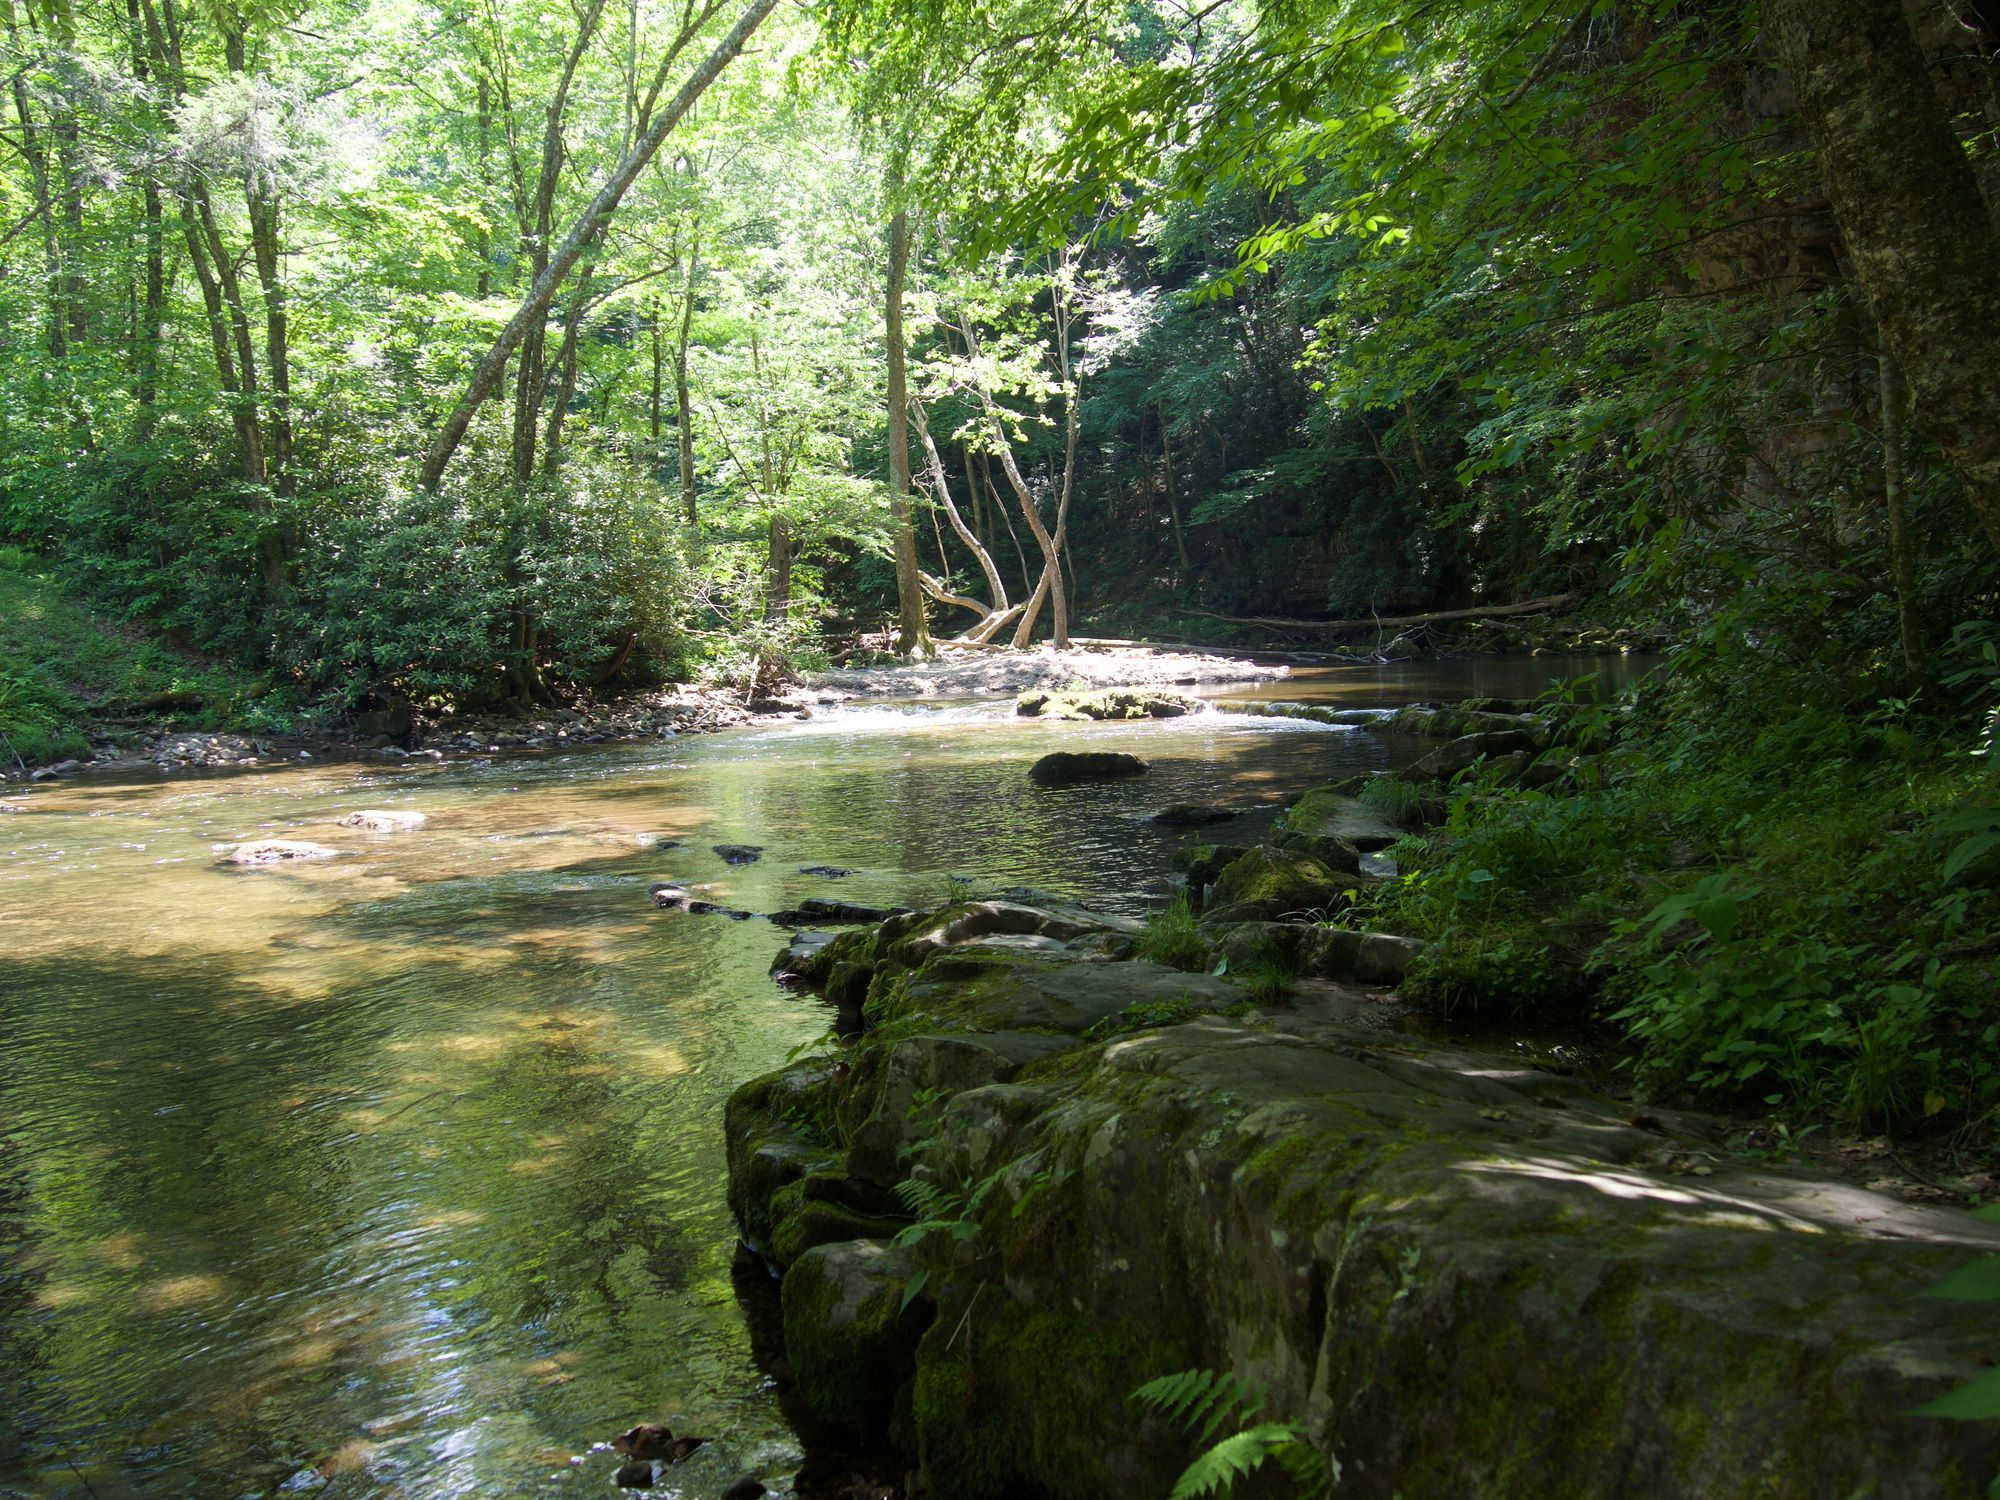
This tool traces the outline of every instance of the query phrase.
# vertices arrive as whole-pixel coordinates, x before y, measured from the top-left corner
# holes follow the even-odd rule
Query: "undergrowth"
[[[1136,940],[1135,951],[1139,958],[1187,972],[1205,972],[1209,967],[1212,951],[1208,938],[1201,930],[1192,907],[1185,896],[1179,896],[1162,911],[1154,915]]]
[[[243,713],[255,685],[241,676],[128,631],[83,607],[65,592],[42,562],[16,548],[0,548],[0,762],[10,768],[89,753],[89,726],[106,717],[144,718],[166,699],[175,704],[174,722],[190,727],[214,728]]]
[[[1448,1010],[1513,1018],[1608,1019],[1632,1045],[1628,1066],[1648,1090],[1888,1127],[1926,1121],[1989,1132],[2000,1110],[2000,1008],[1994,992],[2000,928],[2000,787],[1985,727],[2000,681],[1976,637],[1928,703],[1891,698],[1865,707],[1736,694],[1720,716],[1698,676],[1641,699],[1622,727],[1622,742],[1542,791],[1468,782],[1454,789],[1443,825],[1395,846],[1400,876],[1371,893],[1354,915],[1429,939],[1403,991]]]

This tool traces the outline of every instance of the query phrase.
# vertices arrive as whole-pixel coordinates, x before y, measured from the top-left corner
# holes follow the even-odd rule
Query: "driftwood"
[[[1505,606],[1438,611],[1406,616],[1324,621],[1291,618],[1234,616],[1182,606],[1178,612],[1231,623],[1307,633],[1328,634],[1356,633],[1371,630],[1396,630],[1425,625],[1519,616],[1549,611],[1573,602],[1577,596],[1573,592]]]

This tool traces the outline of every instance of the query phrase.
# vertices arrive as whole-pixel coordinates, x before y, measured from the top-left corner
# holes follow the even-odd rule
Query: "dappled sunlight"
[[[0,1065],[29,1150],[59,1167],[13,1266],[32,1275],[31,1311],[97,1380],[99,1398],[172,1459],[226,1470],[281,1428],[332,1494],[406,1485],[411,1472],[463,1474],[463,1493],[537,1493],[530,1457],[580,1450],[631,1418],[634,1393],[708,1411],[781,1450],[790,1439],[754,1380],[732,1295],[719,1114],[724,1093],[826,1028],[824,1007],[769,983],[782,929],[651,909],[646,886],[671,879],[727,905],[768,913],[820,894],[889,906],[1012,884],[1112,892],[1134,908],[1179,839],[1142,821],[1170,800],[1225,800],[1247,809],[1232,837],[1267,827],[1275,790],[1339,771],[1338,748],[1376,753],[1354,736],[1233,726],[1222,715],[1135,725],[1049,726],[987,703],[921,719],[893,708],[660,747],[408,769],[314,767],[148,785],[64,784],[0,827]],[[1152,775],[1089,795],[1032,793],[1024,773],[1035,756],[1077,735],[1144,754]],[[235,871],[214,866],[211,846],[243,837],[301,837],[355,852],[322,864]],[[363,836],[337,819],[371,806],[424,812],[423,829]],[[756,863],[728,866],[710,847],[726,841],[765,846]],[[75,1415],[37,1407],[54,1433]]]
[[[1712,1175],[1661,1175],[1586,1159],[1549,1156],[1493,1157],[1459,1164],[1459,1172],[1495,1185],[1504,1181],[1550,1184],[1662,1209],[1661,1225],[1912,1240],[2000,1249],[2000,1228],[1956,1211],[1907,1204],[1840,1181],[1729,1169]]]
[[[174,1312],[220,1302],[232,1296],[232,1285],[226,1278],[208,1273],[189,1273],[148,1282],[140,1287],[136,1299],[142,1307],[152,1312]]]

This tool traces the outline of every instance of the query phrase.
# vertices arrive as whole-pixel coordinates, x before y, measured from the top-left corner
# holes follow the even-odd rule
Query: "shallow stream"
[[[826,1029],[825,1008],[766,977],[785,935],[765,921],[653,912],[645,889],[659,879],[711,885],[718,904],[766,912],[813,894],[900,905],[1022,884],[1142,911],[1180,839],[1140,820],[1168,801],[1213,801],[1254,810],[1228,836],[1268,823],[1289,792],[1419,755],[1425,743],[1225,711],[1134,725],[1061,725],[1015,719],[1007,703],[836,708],[807,722],[581,753],[389,768],[348,764],[136,782],[73,780],[30,793],[27,811],[0,817],[0,1496],[538,1497],[605,1492],[613,1461],[591,1445],[642,1419],[716,1437],[654,1495],[712,1496],[747,1469],[779,1481],[799,1452],[752,1354],[733,1281],[719,1114],[728,1091]],[[1319,670],[1242,695],[1371,705],[1539,690],[1553,678],[1630,669],[1617,661],[1545,658]],[[1032,789],[1026,766],[1053,747],[1135,750],[1155,765],[1140,781],[1064,792]],[[245,871],[217,865],[211,845],[262,836],[310,839],[345,851],[338,860]],[[364,807],[424,812],[419,832],[369,835],[336,823]],[[719,842],[763,845],[758,863],[731,867],[710,851]],[[799,869],[829,863],[854,872],[838,880]]]

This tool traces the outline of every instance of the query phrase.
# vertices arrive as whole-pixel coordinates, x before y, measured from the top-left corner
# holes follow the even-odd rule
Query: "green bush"
[[[1183,894],[1151,918],[1136,941],[1136,954],[1142,959],[1187,972],[1206,972],[1212,958],[1212,949],[1206,936],[1201,930],[1187,898]]]

